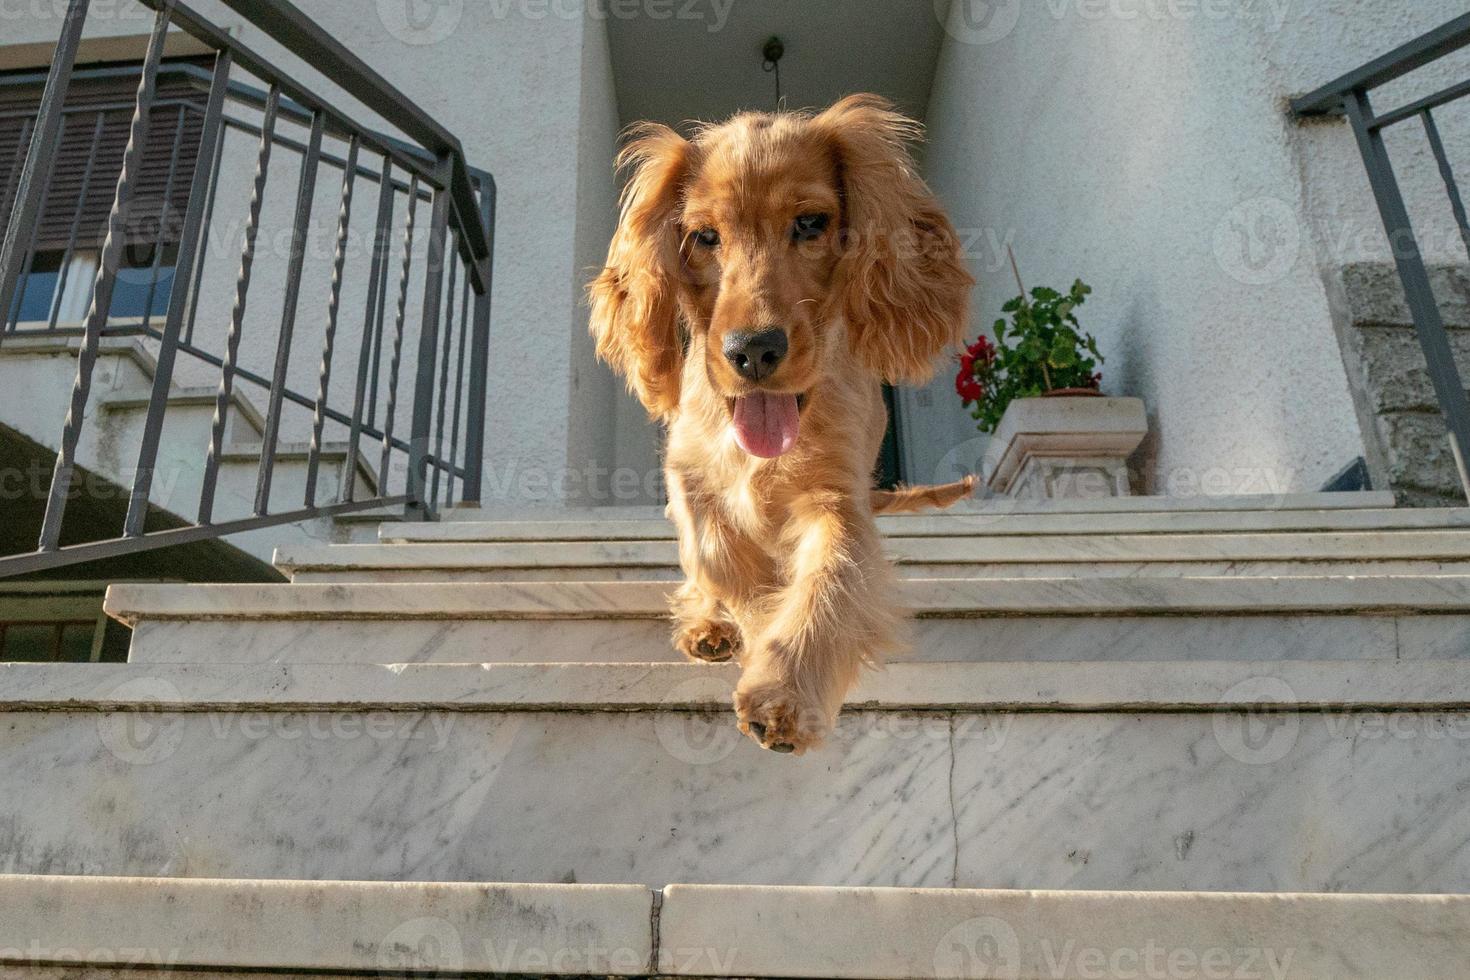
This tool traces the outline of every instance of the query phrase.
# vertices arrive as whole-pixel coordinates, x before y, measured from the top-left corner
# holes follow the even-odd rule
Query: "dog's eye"
[[[693,242],[699,246],[705,248],[714,248],[720,244],[720,238],[719,234],[715,229],[709,228],[702,228],[691,233],[690,237]]]
[[[828,214],[822,213],[800,215],[794,219],[791,234],[793,241],[808,241],[816,239],[827,229],[830,218]]]

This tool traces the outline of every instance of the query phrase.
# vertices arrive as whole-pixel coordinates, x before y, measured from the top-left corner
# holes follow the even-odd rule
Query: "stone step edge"
[[[1202,511],[1139,513],[1057,513],[953,512],[882,516],[877,522],[880,533],[917,537],[993,534],[1011,535],[1205,533],[1463,528],[1470,525],[1470,508],[1376,510],[1346,508],[1314,511]],[[612,517],[596,519],[538,519],[384,524],[378,529],[381,543],[554,540],[559,541],[612,540],[672,540],[674,525],[664,519],[629,519]]]
[[[1470,612],[1470,576],[1458,575],[1332,576],[905,579],[899,585],[899,599],[923,617],[1233,614],[1237,615]],[[669,595],[677,584],[659,581],[483,583],[479,582],[345,583],[242,585],[117,584],[109,587],[103,606],[108,615],[132,627],[144,620],[188,620],[201,621],[291,619],[325,620],[650,619],[667,616]]]
[[[194,969],[432,975],[697,976],[868,978],[996,978],[1149,975],[1370,978],[1383,979],[1463,976],[1463,951],[1470,942],[1470,896],[1296,893],[1045,891],[734,885],[586,885],[0,875],[0,963],[12,968],[65,966],[129,968],[146,972]]]
[[[401,977],[436,964],[422,962],[425,956],[440,957],[441,975],[484,970],[500,975],[520,973],[646,975],[653,959],[653,893],[641,885],[589,885],[315,881],[67,876],[0,875],[0,965],[34,967],[69,964],[125,968],[338,971]],[[548,953],[546,964],[528,962],[538,950]]]
[[[178,711],[183,712],[252,711],[363,712],[367,711],[592,712],[727,711],[741,669],[736,665],[658,664],[0,664],[0,712]],[[991,662],[894,663],[864,675],[845,703],[848,711],[1049,712],[1117,713],[1267,710],[1292,712],[1463,711],[1470,707],[1470,660]]]
[[[969,564],[990,563],[1043,565],[1069,563],[1125,564],[1163,562],[1288,562],[1361,561],[1366,563],[1384,560],[1448,561],[1470,559],[1470,528],[1432,531],[1364,532],[1282,532],[1277,534],[1054,536],[1044,538],[1005,535],[928,538],[886,537],[884,550],[896,564]],[[272,564],[283,572],[363,570],[474,570],[539,568],[665,568],[678,566],[677,546],[673,540],[634,540],[619,542],[559,541],[407,543],[288,544],[277,547]]]
[[[1083,499],[1023,500],[1002,497],[974,498],[958,503],[947,512],[969,514],[995,512],[1035,514],[1066,513],[1125,513],[1392,509],[1397,505],[1392,491],[1358,491],[1336,492],[1313,491],[1297,493],[1251,493],[1220,495],[1156,495]],[[663,518],[664,508],[660,505],[613,505],[601,506],[537,507],[494,506],[482,507],[461,506],[440,516],[449,521],[542,520],[559,516],[580,519],[636,519]]]
[[[100,398],[98,405],[99,409],[118,411],[147,409],[151,404],[152,388],[135,387],[115,390]],[[187,406],[214,408],[218,395],[216,387],[194,386],[190,387],[177,387],[170,390],[166,404],[169,409]],[[265,431],[266,420],[254,402],[240,389],[232,388],[230,399],[230,409],[238,413],[258,435]]]
[[[40,335],[28,336],[23,331],[8,333],[4,343],[0,348],[0,357],[26,357],[64,355],[77,356],[84,345],[81,337],[72,335]],[[117,357],[131,359],[150,380],[156,374],[157,362],[152,352],[137,338],[112,335],[99,338],[97,352],[99,357]],[[113,320],[113,326],[126,325],[118,320]]]

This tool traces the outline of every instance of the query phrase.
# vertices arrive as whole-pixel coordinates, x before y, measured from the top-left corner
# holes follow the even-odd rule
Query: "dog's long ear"
[[[921,137],[921,126],[897,112],[888,101],[873,95],[850,95],[813,119],[830,142],[838,165],[844,212],[842,257],[839,269],[842,308],[859,361],[889,381],[920,383],[932,376],[938,354],[960,342],[967,325],[969,296],[973,281],[963,262],[957,234],[940,205],[918,175],[907,145]]]
[[[590,329],[596,341],[597,355],[625,377],[630,389],[654,418],[666,418],[678,405],[683,352],[676,287],[680,256],[679,226],[677,212],[680,187],[688,162],[690,144],[671,128],[646,123],[630,131],[629,138],[618,158],[618,168],[630,172],[621,200],[620,217],[604,269],[590,285]]]

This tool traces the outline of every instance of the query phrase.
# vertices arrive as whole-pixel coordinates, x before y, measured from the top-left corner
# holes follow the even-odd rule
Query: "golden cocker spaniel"
[[[821,112],[744,113],[685,137],[663,125],[635,126],[618,160],[629,174],[605,268],[590,286],[591,326],[599,355],[618,371],[650,414],[667,426],[664,468],[685,580],[674,597],[675,646],[696,661],[738,660],[743,670],[734,698],[740,729],[768,749],[799,753],[822,744],[860,670],[896,648],[902,612],[874,519],[876,513],[948,505],[970,494],[971,482],[888,492],[873,490],[873,470],[887,422],[882,382],[922,382],[931,376],[937,356],[961,340],[971,284],[952,225],[918,174],[907,147],[921,129],[878,96],[854,95]]]

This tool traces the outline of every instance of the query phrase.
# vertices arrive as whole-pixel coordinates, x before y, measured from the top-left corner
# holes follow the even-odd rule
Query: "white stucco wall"
[[[642,409],[605,365],[596,364],[594,344],[587,330],[588,309],[581,291],[602,267],[617,220],[619,183],[612,167],[618,137],[620,115],[609,48],[607,18],[587,20],[582,63],[574,282],[579,301],[571,334],[573,354],[571,367],[572,433],[567,452],[566,502],[575,506],[642,505],[660,503],[661,495],[656,430]]]
[[[930,102],[926,172],[965,235],[978,279],[974,335],[1015,291],[1004,248],[1014,244],[1028,285],[1086,279],[1098,290],[1083,312],[1107,355],[1105,388],[1146,397],[1156,429],[1141,477],[1152,492],[1244,492],[1316,488],[1363,449],[1334,330],[1335,270],[1345,262],[1387,255],[1354,142],[1341,121],[1300,126],[1286,117],[1284,101],[1461,12],[1452,0],[1388,6],[1364,0],[1010,0],[986,28],[964,20],[957,0]],[[578,4],[452,0],[426,25],[404,28],[401,0],[352,3],[300,0],[305,10],[460,136],[473,163],[495,172],[500,192],[488,423],[487,502],[644,503],[657,496],[656,432],[606,369],[593,364],[582,287],[600,261],[617,211],[611,159],[619,120],[604,19],[582,17]],[[986,444],[954,397],[948,368],[928,391],[905,393],[901,414],[909,480],[944,480],[975,461]],[[290,155],[277,152],[242,353],[246,365],[267,370],[274,351],[295,172]],[[238,250],[227,232],[239,227],[255,156],[251,138],[230,139],[207,274],[199,336],[223,338]],[[336,176],[322,170],[291,377],[302,390],[313,389],[336,211]],[[1418,133],[1403,131],[1390,140],[1428,253],[1441,261],[1464,259],[1432,163]],[[360,332],[367,252],[350,254],[338,350],[354,352]],[[33,20],[7,19],[0,64],[25,59],[27,43],[54,37],[61,23],[43,4]],[[355,112],[358,108],[212,0],[198,7]],[[88,36],[140,39],[149,24],[126,3],[99,6]],[[1447,113],[1444,125],[1458,167],[1470,167],[1470,108]],[[1416,94],[1470,65],[1470,55],[1393,88],[1393,95]],[[411,283],[405,351],[415,351],[422,283]],[[360,232],[371,218],[374,188],[360,183],[353,223]],[[339,362],[332,393],[339,403],[350,391],[351,365]],[[181,381],[213,385],[214,372],[183,364]],[[287,416],[286,438],[305,435],[305,412]],[[412,378],[400,389],[400,432],[406,425]],[[913,16],[932,16],[936,4],[920,3]]]
[[[486,502],[580,503],[576,470],[612,467],[617,397],[612,379],[593,365],[581,295],[586,266],[600,260],[616,213],[611,165],[617,122],[604,24],[571,5],[464,0],[434,6],[434,19],[411,27],[402,20],[403,0],[362,3],[303,0],[297,5],[459,137],[472,164],[494,172],[499,191],[487,431]],[[273,359],[298,158],[278,149],[274,156],[241,356],[244,364],[259,370]],[[238,133],[228,138],[200,314],[199,337],[221,344],[233,295],[238,243],[255,157],[254,139]],[[324,167],[320,176],[290,380],[306,392],[314,389],[337,209],[339,175]],[[213,0],[193,5],[370,127],[386,128],[383,123]],[[360,337],[370,243],[365,233],[349,256],[338,337],[339,350],[355,355]],[[422,280],[415,276],[410,284],[397,431],[405,432],[412,395],[412,363],[422,302]],[[133,4],[99,4],[87,37],[146,35],[148,18],[120,14]],[[61,21],[40,4],[36,18],[6,20],[6,46],[55,38]],[[353,216],[354,231],[370,230],[377,187],[359,181]],[[333,385],[334,400],[350,399],[354,363],[339,362]],[[180,382],[213,385],[218,372],[181,362]],[[295,410],[286,419],[284,438],[302,438],[309,430],[309,413]],[[424,230],[429,208],[421,202],[417,225]],[[397,280],[397,240],[391,271]],[[394,227],[402,228],[401,202]]]
[[[970,0],[955,0],[930,106],[927,176],[972,241],[977,326],[991,323],[1016,289],[1003,246],[1013,243],[1027,287],[1084,279],[1096,289],[1081,316],[1106,355],[1104,390],[1146,398],[1154,431],[1140,474],[1149,491],[1174,494],[1315,490],[1363,449],[1331,316],[1330,272],[1344,261],[1386,251],[1353,140],[1343,123],[1300,126],[1285,115],[1285,101],[1464,11],[1450,0],[1387,5],[1358,0],[1173,3],[1114,0],[1020,0],[998,5],[990,22],[963,19]],[[908,425],[930,435],[930,447],[910,464],[922,471],[973,434],[945,373],[930,390],[930,407],[908,398]],[[1424,215],[1433,215],[1434,173],[1406,158],[1406,182]],[[1454,242],[1441,228],[1425,237]],[[978,442],[958,454],[976,456]]]

